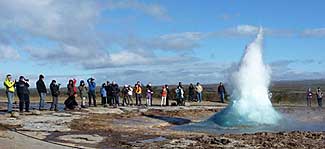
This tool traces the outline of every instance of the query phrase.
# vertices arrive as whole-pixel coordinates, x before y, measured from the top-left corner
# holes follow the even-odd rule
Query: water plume
[[[233,87],[233,91],[231,97],[232,101],[227,108],[213,116],[207,121],[212,121],[221,126],[228,127],[242,126],[246,126],[262,124],[277,124],[281,117],[279,113],[275,111],[269,98],[269,92],[268,88],[270,84],[271,76],[271,72],[269,66],[265,65],[263,61],[262,49],[263,45],[263,30],[261,27],[254,41],[247,46],[239,64],[237,68],[231,75],[230,81]]]

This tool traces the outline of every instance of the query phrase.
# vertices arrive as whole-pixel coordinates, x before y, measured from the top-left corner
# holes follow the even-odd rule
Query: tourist
[[[68,97],[65,101],[64,103],[65,105],[65,109],[74,110],[77,106],[78,108],[78,103],[76,101],[77,93],[73,93],[73,95]]]
[[[161,96],[161,106],[162,106],[166,105],[167,91],[167,90],[165,86],[162,87]]]
[[[222,82],[221,81],[218,87],[218,93],[222,104],[223,103],[224,103],[226,92],[225,88]]]
[[[202,102],[202,96],[203,88],[199,82],[198,82],[195,88],[196,94],[197,94],[197,98],[198,102]]]
[[[322,106],[322,100],[323,94],[320,88],[321,87],[318,87],[316,93],[317,97],[318,105],[321,109]]]
[[[185,105],[184,98],[184,91],[182,85],[182,84],[180,81],[179,84],[175,91],[176,93],[177,105],[180,106]]]
[[[29,96],[30,93],[28,87],[29,89],[29,85],[30,86],[28,82],[29,82],[29,79],[25,79],[25,77],[20,75],[19,80],[16,85],[17,93],[19,100],[19,108],[20,112],[23,112],[24,106],[25,104],[25,112],[29,112],[30,97]]]
[[[81,80],[78,88],[79,92],[79,94],[81,101],[81,108],[86,108],[86,100],[88,97],[88,88],[87,88],[84,80]]]
[[[69,80],[67,87],[67,95],[69,96],[73,96],[75,92],[76,93],[77,93],[76,84],[77,80],[76,79],[73,79]]]
[[[17,82],[12,80],[12,77],[9,73],[6,77],[5,82],[4,80],[4,85],[6,88],[6,95],[8,100],[7,109],[8,113],[11,113],[12,112],[13,104],[14,97],[15,87],[15,83]]]
[[[93,99],[93,103],[94,107],[98,106],[96,104],[96,83],[94,81],[96,80],[93,78],[89,78],[87,81],[88,85],[88,89],[90,90],[88,92],[89,108],[91,105]]]
[[[311,107],[311,102],[313,94],[310,87],[309,89],[308,87],[306,95],[307,97],[306,96],[307,100],[307,107]]]
[[[126,106],[130,104],[130,101],[128,93],[129,93],[128,85],[125,85],[122,90],[123,100],[123,106]]]
[[[106,85],[107,84],[103,83],[100,90],[101,98],[102,98],[101,103],[103,106],[106,106],[107,102],[107,95],[106,88],[105,90]]]
[[[128,84],[128,100],[129,100],[131,105],[134,105],[132,97],[133,95],[133,89],[130,84],[129,86]]]
[[[112,98],[112,86],[110,82],[108,80],[106,83],[106,87],[105,87],[107,95],[107,100],[109,105],[112,106],[114,102],[112,100],[113,96]]]
[[[43,75],[39,75],[39,79],[36,83],[37,90],[39,94],[40,99],[39,106],[39,110],[45,110],[45,102],[47,91],[47,89],[44,82],[44,77]]]
[[[171,96],[170,95],[170,91],[168,85],[166,83],[165,87],[167,92],[166,105],[167,106],[169,106],[169,101]]]
[[[195,92],[194,91],[195,89],[193,84],[191,82],[188,89],[189,91],[188,95],[189,93],[188,97],[188,101],[189,101],[193,102],[194,100],[194,94]]]
[[[141,105],[142,92],[142,88],[140,84],[141,83],[137,83],[136,85],[135,83],[135,88],[134,88],[136,99],[136,105],[139,106]]]
[[[114,80],[112,83],[112,98],[113,96],[112,101],[114,101],[114,105],[117,106],[119,106],[119,96],[120,90],[118,85]]]
[[[152,104],[152,97],[154,92],[153,92],[151,84],[149,83],[146,87],[146,91],[147,89],[146,93],[147,103],[146,102],[147,106],[151,106]]]
[[[52,81],[50,85],[50,89],[52,97],[52,101],[50,110],[53,111],[53,110],[58,111],[58,98],[60,94],[60,84],[57,84],[56,80],[52,80]]]

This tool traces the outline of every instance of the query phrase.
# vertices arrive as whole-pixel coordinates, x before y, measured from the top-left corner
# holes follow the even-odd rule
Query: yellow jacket
[[[135,87],[135,93],[137,94],[141,94],[142,93],[142,89],[139,85],[138,87]]]
[[[5,88],[6,86],[6,91],[13,92],[15,92],[15,82],[13,81],[8,80],[10,79],[6,79],[4,83]]]

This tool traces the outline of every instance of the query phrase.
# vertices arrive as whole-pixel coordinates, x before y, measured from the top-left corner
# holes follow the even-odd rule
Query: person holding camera
[[[90,78],[87,80],[88,86],[88,90],[89,88],[88,93],[89,107],[91,106],[92,100],[93,98],[93,103],[94,107],[98,106],[96,104],[96,85],[95,80],[94,78]]]
[[[16,82],[12,80],[12,77],[9,73],[6,77],[6,79],[4,83],[4,85],[6,88],[6,93],[8,100],[8,106],[7,104],[8,113],[11,113],[12,111],[14,96],[15,88],[15,84]]]
[[[19,100],[19,108],[20,112],[23,112],[24,106],[25,104],[25,112],[29,112],[29,108],[30,100],[29,96],[30,94],[29,89],[28,89],[30,85],[29,84],[29,79],[25,79],[25,77],[20,75],[19,80],[16,84],[17,93]]]
[[[51,85],[50,83],[50,88],[52,96],[52,102],[50,110],[53,111],[53,110],[58,111],[58,98],[60,94],[60,89],[59,89],[61,84],[57,84],[56,80],[52,80]]]
[[[47,89],[45,85],[44,80],[45,77],[43,75],[39,75],[39,79],[36,83],[37,90],[39,94],[40,100],[39,106],[39,110],[45,110],[45,102],[47,91]]]

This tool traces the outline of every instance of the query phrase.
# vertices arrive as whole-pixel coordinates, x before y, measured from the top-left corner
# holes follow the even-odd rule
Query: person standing
[[[101,103],[103,106],[108,106],[106,105],[107,103],[107,95],[106,88],[105,90],[106,85],[107,84],[103,83],[101,88],[100,91],[102,100]]]
[[[192,101],[190,102],[194,101],[194,91],[195,89],[193,84],[191,83],[190,82],[189,89],[188,88],[189,92],[188,101]]]
[[[67,95],[69,96],[73,96],[75,92],[76,93],[77,93],[76,84],[77,80],[75,79],[71,80],[73,79],[69,80],[67,87]]]
[[[137,83],[135,86],[134,91],[135,91],[136,101],[136,105],[139,106],[141,105],[141,100],[142,94],[141,96],[142,92],[142,88],[140,84],[141,83]]]
[[[179,82],[179,86],[177,87],[175,91],[176,93],[177,105],[180,106],[185,105],[184,98],[184,92],[181,82]]]
[[[88,88],[87,88],[85,83],[84,80],[81,80],[78,88],[79,92],[80,100],[81,98],[81,108],[86,108],[86,100],[88,97]]]
[[[218,93],[222,104],[223,103],[224,103],[225,96],[226,92],[225,88],[222,82],[221,81],[218,87]]]
[[[167,92],[166,105],[167,106],[169,106],[170,95],[170,91],[168,85],[166,83],[165,87]]]
[[[51,84],[50,85],[50,89],[52,97],[52,101],[50,110],[53,111],[53,110],[58,111],[58,98],[60,94],[60,84],[57,84],[56,80],[52,80]]]
[[[162,87],[161,96],[161,106],[162,106],[166,105],[167,91],[165,86]]]
[[[199,82],[198,82],[195,88],[197,94],[197,98],[198,102],[202,102],[202,96],[203,88]]]
[[[322,101],[323,93],[320,88],[321,87],[318,87],[316,93],[317,97],[318,105],[321,109],[322,106]]]
[[[105,89],[107,94],[107,104],[111,106],[112,106],[112,95],[111,88],[111,84],[108,80],[106,83]]]
[[[9,73],[6,77],[4,84],[4,85],[6,88],[6,95],[8,100],[7,109],[8,113],[11,113],[12,111],[14,96],[15,88],[15,84],[16,82],[12,80],[12,77]]]
[[[152,104],[152,97],[154,92],[153,92],[151,84],[149,83],[146,87],[147,91],[146,94],[147,102],[147,106],[151,106]]]
[[[91,104],[92,101],[91,101],[93,98],[93,104],[96,108],[97,104],[96,106],[96,83],[94,82],[95,80],[94,78],[90,78],[86,81],[88,82],[89,93],[88,91],[89,106],[90,108]]]
[[[128,87],[128,85],[125,85],[122,90],[123,102],[123,106],[128,106],[130,103],[128,92],[129,92]]]
[[[47,89],[45,85],[44,80],[45,77],[43,75],[39,75],[39,79],[36,83],[37,90],[39,94],[40,100],[39,106],[39,110],[45,110],[45,103],[47,91]]]
[[[132,97],[133,95],[133,89],[130,84],[129,86],[128,84],[128,89],[127,87],[128,93],[128,100],[130,101],[130,105],[134,105]]]
[[[311,107],[311,102],[313,94],[310,87],[309,89],[308,87],[306,95],[307,97],[306,96],[307,100],[307,107]]]
[[[30,93],[28,87],[29,89],[29,85],[30,86],[28,82],[29,80],[24,77],[25,76],[21,76],[20,75],[19,80],[16,85],[17,93],[19,100],[19,108],[20,112],[24,112],[23,111],[25,105],[25,112],[29,112],[30,96],[29,98]]]
[[[119,96],[120,90],[118,84],[114,81],[112,81],[112,98],[113,96],[112,100],[114,101],[115,105],[115,106],[119,106]]]

